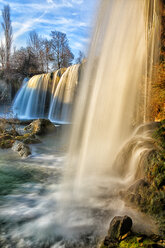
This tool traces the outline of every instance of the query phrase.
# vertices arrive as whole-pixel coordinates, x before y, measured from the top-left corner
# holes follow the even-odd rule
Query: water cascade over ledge
[[[147,230],[150,223],[141,214],[126,206],[119,196],[119,192],[125,189],[143,174],[143,165],[147,155],[153,148],[151,134],[153,126],[143,122],[146,118],[147,105],[149,101],[149,80],[152,74],[151,69],[157,54],[159,31],[159,0],[101,0],[96,26],[93,35],[89,56],[78,87],[75,100],[72,93],[76,90],[78,66],[69,67],[65,72],[58,71],[53,74],[36,76],[30,80],[21,89],[14,102],[13,109],[18,116],[33,117],[33,113],[46,114],[51,120],[62,121],[68,119],[67,115],[70,110],[70,101],[75,104],[69,152],[62,163],[58,163],[57,151],[62,151],[66,141],[66,136],[62,137],[62,148],[54,147],[50,159],[47,153],[47,146],[45,154],[46,161],[41,155],[38,164],[49,167],[51,165],[57,174],[46,186],[46,190],[41,188],[39,193],[27,195],[28,200],[24,207],[21,197],[19,201],[20,193],[15,200],[11,199],[12,205],[7,212],[5,205],[0,214],[8,218],[12,217],[17,224],[7,232],[7,238],[13,237],[25,241],[24,247],[45,247],[70,248],[74,247],[83,248],[98,248],[98,240],[106,234],[110,220],[116,215],[129,215],[135,224],[139,224],[140,231]],[[42,99],[43,105],[40,110],[37,99]],[[56,138],[48,136],[48,140],[52,138],[55,145]],[[53,86],[48,82],[53,82]],[[23,188],[23,198],[25,193]]]
[[[103,188],[107,188],[112,193],[113,191],[128,185],[135,180],[137,174],[139,158],[149,150],[139,139],[134,137],[135,136],[134,128],[143,122],[146,109],[147,95],[144,89],[147,88],[148,79],[152,74],[152,68],[154,61],[155,55],[158,55],[159,37],[159,17],[158,13],[159,5],[158,1],[140,0],[110,0],[112,1],[104,0],[101,3],[98,16],[86,69],[80,84],[80,93],[76,103],[76,108],[74,117],[70,149],[70,160],[64,181],[68,183],[66,187],[72,192],[70,198],[73,200],[87,204],[94,198],[104,194]],[[118,157],[125,143],[128,147],[129,140],[135,144],[130,152],[129,161],[125,161],[123,170],[123,159]],[[144,135],[143,141],[149,137]]]
[[[71,118],[72,109],[72,105],[77,85],[78,84],[79,70],[80,65],[73,65],[66,69],[64,68],[58,70],[53,73],[44,74],[33,76],[28,82],[24,82],[21,88],[17,94],[13,102],[13,111],[15,116],[20,119],[26,119],[49,118],[53,122],[66,123],[70,122]]]

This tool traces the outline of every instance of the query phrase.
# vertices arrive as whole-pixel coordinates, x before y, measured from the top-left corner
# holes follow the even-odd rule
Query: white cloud
[[[40,17],[33,19],[31,19],[23,23],[24,24],[16,22],[15,25],[15,26],[19,27],[19,23],[20,24],[20,28],[14,33],[13,39],[15,39],[22,35],[23,34],[29,31],[34,29],[36,23],[40,23],[40,22],[42,18],[46,13],[46,10]]]
[[[89,42],[88,38],[88,31],[91,27],[90,19],[92,14],[92,9],[95,4],[95,0],[44,0],[38,1],[30,0],[26,1],[16,0],[0,0],[0,9],[2,9],[4,4],[10,4],[11,10],[11,15],[13,30],[13,44],[18,48],[21,46],[26,46],[27,33],[30,31],[35,30],[42,36],[50,39],[50,32],[53,30],[58,30],[62,32],[66,33],[69,40],[69,43],[74,53],[78,53],[78,49],[83,51]],[[3,37],[4,36],[2,30],[0,30],[0,36]],[[0,24],[2,19],[0,15]]]
[[[54,3],[53,0],[47,0],[47,3],[52,4]]]
[[[81,4],[85,1],[83,0],[70,0],[73,2],[71,3],[77,4]]]

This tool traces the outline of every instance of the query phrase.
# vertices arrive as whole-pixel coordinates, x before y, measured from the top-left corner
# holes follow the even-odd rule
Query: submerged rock
[[[31,155],[31,152],[29,146],[25,145],[24,143],[19,141],[15,141],[12,147],[12,150],[18,152],[19,155],[24,158],[29,157],[27,156]]]
[[[27,126],[26,125],[25,130],[37,135],[41,135],[46,134],[52,132],[54,132],[56,130],[55,125],[48,120],[46,119],[38,119],[34,121]]]

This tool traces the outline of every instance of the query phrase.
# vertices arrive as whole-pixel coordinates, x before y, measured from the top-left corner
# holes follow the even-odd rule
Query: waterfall
[[[13,107],[18,115],[28,117],[46,113],[51,120],[61,122],[70,120],[70,108],[74,102],[73,124],[71,128],[70,150],[66,162],[68,166],[63,166],[63,151],[68,143],[65,129],[59,129],[64,135],[59,147],[57,135],[53,152],[53,161],[49,154],[49,147],[45,147],[45,153],[39,153],[39,159],[37,163],[35,157],[27,160],[25,165],[41,164],[43,172],[47,171],[51,177],[47,177],[44,186],[40,181],[24,184],[19,193],[19,188],[13,191],[11,197],[5,197],[11,201],[12,206],[2,205],[1,218],[5,226],[7,225],[6,239],[13,241],[13,244],[26,247],[89,247],[96,248],[100,239],[107,231],[110,219],[116,215],[129,215],[140,228],[140,233],[147,230],[151,223],[146,223],[146,219],[136,211],[126,206],[119,196],[119,192],[126,189],[137,179],[143,175],[143,166],[147,155],[153,148],[150,130],[153,124],[142,123],[145,118],[148,99],[148,81],[151,77],[151,69],[154,62],[153,58],[157,52],[159,35],[155,35],[159,29],[158,0],[101,0],[99,11],[88,58],[78,86],[79,76],[79,65],[74,65],[65,70],[58,71],[53,74],[46,74],[35,76],[23,85],[15,99]],[[55,137],[50,135],[47,139],[51,147]],[[11,219],[10,226],[7,220]],[[22,193],[24,198],[19,198]],[[56,154],[60,151],[60,157]]]
[[[27,82],[23,82],[23,84],[20,90],[17,94],[14,100],[13,107],[13,111],[16,116],[23,119],[28,119],[39,118],[37,117],[43,118],[44,116],[44,111],[46,98],[46,94],[48,85],[48,81],[50,76],[50,74],[46,75],[42,74],[43,75],[38,75],[34,76]]]
[[[78,82],[78,77],[79,65],[74,65],[66,69],[62,68],[58,70],[53,73],[43,74],[34,76],[28,81],[24,80],[21,88],[18,92],[13,102],[13,111],[15,116],[20,119],[27,119],[48,118],[54,122],[62,122],[66,123],[70,122],[71,115],[72,109],[72,103]]]
[[[79,66],[81,65],[74,65],[70,67],[69,67],[62,76],[60,82],[57,87],[53,94],[53,98],[50,107],[49,114],[48,118],[52,121],[57,121],[61,123],[64,122],[70,122],[71,118],[72,106],[74,100],[75,92],[77,87],[78,81],[78,76]]]
[[[69,188],[73,195],[71,201],[85,197],[85,204],[90,201],[94,195],[99,195],[102,188],[111,189],[111,193],[118,188],[116,184],[120,185],[132,183],[137,174],[138,164],[142,155],[151,149],[142,142],[149,139],[147,132],[139,135],[134,132],[134,128],[143,118],[145,97],[142,97],[147,77],[152,73],[148,65],[152,65],[153,57],[158,44],[153,44],[153,35],[147,34],[148,25],[152,25],[152,29],[158,29],[159,22],[151,22],[148,24],[149,15],[154,21],[154,16],[158,14],[155,10],[158,5],[158,0],[153,4],[148,0],[102,0],[100,6],[96,25],[92,41],[86,68],[80,86],[74,118],[71,138],[69,167],[66,173],[64,181],[68,181],[66,188]],[[123,173],[123,163],[119,163],[122,159],[117,158],[123,149],[124,143],[128,146],[129,141],[137,146],[131,149],[129,157],[129,161],[125,160],[124,169]],[[138,109],[142,106],[142,110]],[[140,112],[140,115],[136,114]]]

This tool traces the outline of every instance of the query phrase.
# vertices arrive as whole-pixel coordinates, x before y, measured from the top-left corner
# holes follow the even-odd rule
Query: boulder
[[[41,143],[41,141],[35,137],[28,137],[26,138],[22,141],[26,144],[36,144]]]
[[[19,155],[24,158],[29,157],[27,156],[31,155],[31,152],[29,147],[22,142],[18,141],[15,141],[12,147],[12,150],[18,152]]]
[[[135,183],[130,186],[127,190],[120,191],[119,193],[120,197],[126,201],[128,204],[128,202],[136,206],[137,205],[141,204],[141,201],[143,201],[143,197],[144,191],[145,193],[149,186],[149,183],[143,179],[138,179]]]
[[[14,130],[6,131],[2,132],[4,133],[0,133],[0,148],[5,149],[11,148],[14,142],[17,141],[24,142],[22,143],[29,144],[34,144],[41,143],[41,142],[35,135],[30,133],[22,135],[20,135],[17,131],[13,129]]]
[[[120,236],[124,235],[130,231],[131,231],[132,225],[132,219],[128,216],[115,216],[112,220],[110,224],[109,230],[108,231],[108,235],[112,240],[119,239]]]
[[[52,132],[56,130],[55,125],[48,120],[46,119],[38,119],[32,122],[27,126],[26,125],[25,130],[29,132],[37,135],[41,135],[46,134]]]
[[[118,246],[118,241],[110,238],[107,236],[106,236],[101,246],[100,247],[100,248],[104,248],[108,247],[109,248],[117,248]]]
[[[11,148],[14,142],[15,141],[11,138],[13,137],[7,134],[0,134],[0,148],[2,149],[6,149]]]
[[[128,188],[128,192],[134,193],[138,193],[140,188],[144,188],[149,186],[148,181],[147,183],[144,179],[140,179],[138,180],[132,185]]]

